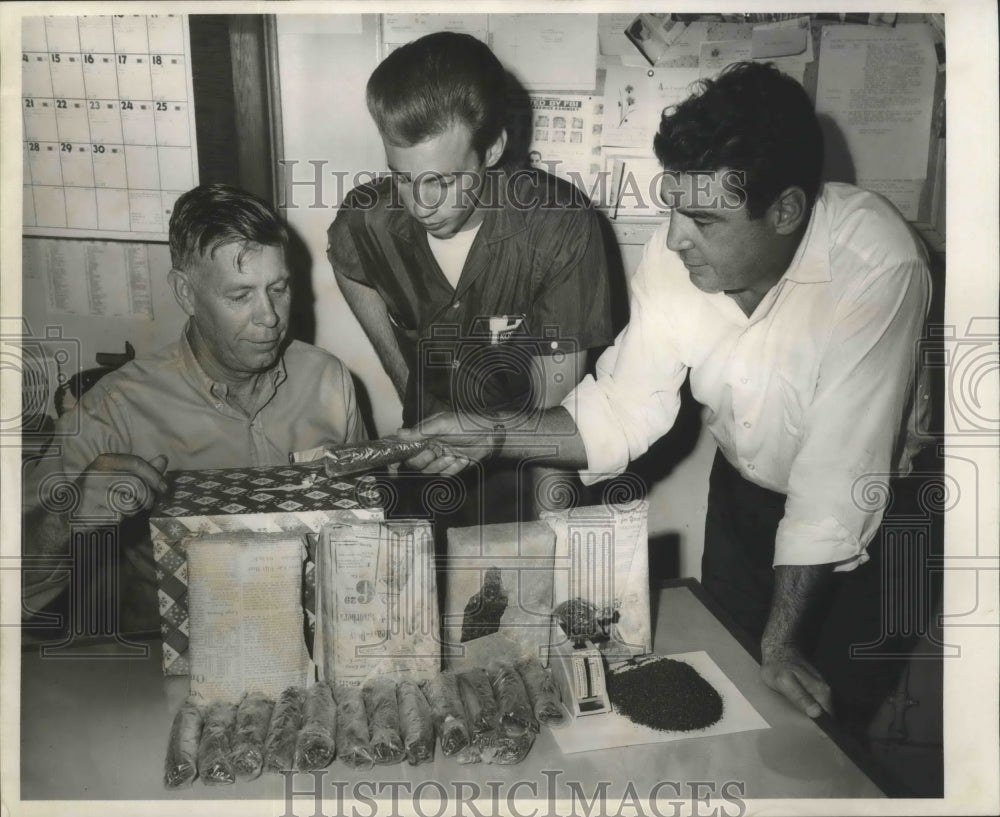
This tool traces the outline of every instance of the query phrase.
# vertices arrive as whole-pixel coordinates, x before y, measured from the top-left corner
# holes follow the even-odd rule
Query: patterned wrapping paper
[[[315,564],[306,550],[306,533],[317,533],[327,522],[343,520],[345,514],[364,519],[383,519],[381,496],[374,477],[369,475],[329,478],[313,463],[282,466],[169,472],[166,477],[170,487],[151,512],[150,531],[157,568],[158,592],[163,648],[163,670],[165,675],[187,675],[190,670],[188,651],[189,639],[187,541],[196,534],[239,531],[256,532],[300,532],[303,538],[303,604],[307,642],[315,627]]]

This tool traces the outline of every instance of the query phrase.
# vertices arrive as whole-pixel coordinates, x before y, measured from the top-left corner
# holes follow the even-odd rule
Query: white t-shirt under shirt
[[[440,239],[428,234],[427,238],[430,249],[442,271],[452,287],[456,288],[473,242],[482,224],[481,223],[468,230],[460,231],[453,236],[446,239]]]

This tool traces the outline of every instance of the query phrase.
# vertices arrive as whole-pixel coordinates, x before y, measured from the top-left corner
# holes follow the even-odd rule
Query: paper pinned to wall
[[[936,71],[936,59],[930,27],[920,24],[901,24],[893,28],[865,26],[827,26],[822,32],[816,100],[817,113],[832,120],[846,148],[847,157],[828,151],[826,177],[853,181],[860,186],[886,196],[909,221],[917,219],[921,191],[926,177],[930,127]]]
[[[484,42],[488,42],[488,14],[414,14],[389,13],[382,15],[381,59],[402,45],[431,33],[449,31],[468,34]]]
[[[623,56],[635,54],[635,48],[625,34],[626,27],[631,23],[635,16],[634,12],[627,12],[623,13],[603,13],[598,15],[598,33],[600,53],[605,56]]]
[[[691,84],[699,78],[696,60],[693,68],[640,68],[610,65],[606,70],[603,134],[603,146],[632,148],[652,152],[652,139],[658,128],[663,108],[676,104],[689,96]]]
[[[753,28],[751,24],[722,22],[691,22],[657,61],[657,68],[682,68],[697,69],[702,42],[715,41],[747,39],[751,37]]]
[[[603,203],[604,193],[599,181],[602,168],[601,143],[603,112],[603,102],[600,97],[577,94],[529,94],[527,100],[513,100],[510,127],[519,132],[509,134],[528,145],[531,164],[574,183],[595,202]]]
[[[803,17],[755,26],[752,33],[752,56],[756,59],[764,59],[796,56],[807,62],[814,60],[814,54],[809,16]]]
[[[490,16],[489,23],[493,50],[505,67],[512,71],[527,90],[593,90],[595,86],[598,43],[598,15],[574,14],[503,14]]]
[[[752,59],[752,43],[747,40],[735,40],[733,41],[709,42],[702,43],[699,61],[699,78],[713,78],[731,64]],[[772,63],[781,71],[802,84],[807,60],[799,57],[776,57],[751,61]]]
[[[64,241],[41,239],[32,252],[24,255],[24,276],[28,279],[40,278],[44,280],[48,313],[52,315],[77,315],[116,318],[130,318],[153,319],[152,296],[148,248],[146,244],[103,241]]]

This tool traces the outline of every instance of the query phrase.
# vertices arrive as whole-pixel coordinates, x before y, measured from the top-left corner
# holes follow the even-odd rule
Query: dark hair
[[[169,240],[172,267],[182,270],[189,268],[195,256],[212,256],[219,247],[234,243],[242,244],[242,248],[236,259],[239,264],[250,245],[288,247],[288,232],[284,223],[267,203],[246,191],[225,184],[204,184],[187,191],[176,200],[169,224]]]
[[[819,188],[823,157],[822,133],[811,101],[802,86],[769,63],[740,62],[729,66],[716,79],[702,80],[692,96],[664,112],[653,145],[656,156],[665,169],[682,172],[700,170],[714,171],[725,168],[744,172],[749,216],[759,218],[783,190],[792,185],[803,189],[811,208]]]
[[[451,32],[440,32],[424,36],[397,49],[376,67],[367,84],[367,106],[382,136],[393,145],[410,146],[437,136],[456,123],[462,123],[470,129],[473,147],[481,159],[503,131],[506,115],[507,78],[505,70],[488,46],[470,35]]]

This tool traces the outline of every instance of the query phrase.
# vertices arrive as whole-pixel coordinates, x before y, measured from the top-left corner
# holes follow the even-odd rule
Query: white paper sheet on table
[[[706,652],[699,651],[672,655],[666,657],[688,663],[718,692],[723,701],[723,716],[716,724],[701,730],[683,732],[675,731],[658,731],[634,723],[616,712],[580,717],[564,727],[551,730],[553,735],[562,752],[567,754],[633,745],[660,743],[770,728],[768,724]]]

